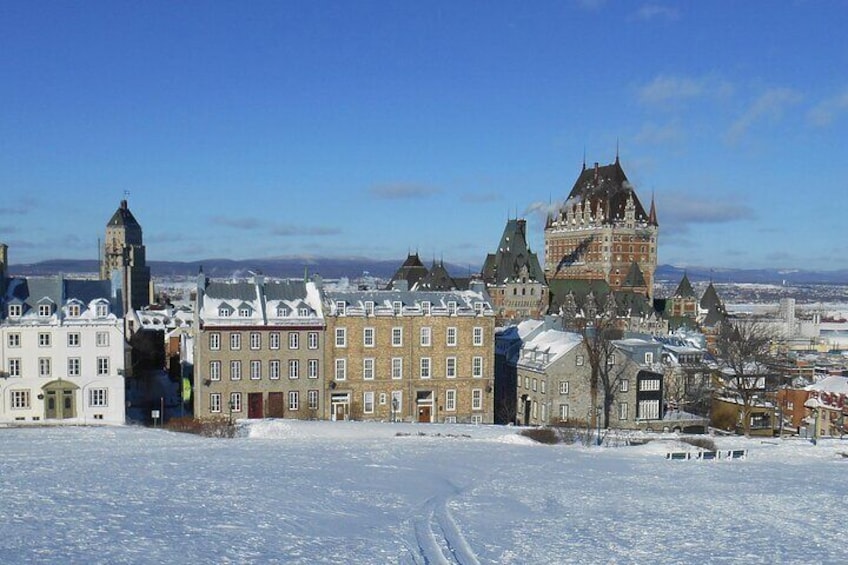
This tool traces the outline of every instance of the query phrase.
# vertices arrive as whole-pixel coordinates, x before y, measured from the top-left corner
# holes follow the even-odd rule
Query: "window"
[[[546,382],[545,380],[541,380],[540,383],[540,392],[543,394],[547,393],[546,392]]]
[[[96,316],[100,318],[104,318],[108,316],[109,312],[109,307],[107,303],[98,303],[96,306]]]
[[[335,328],[335,346],[341,348],[346,347],[346,328]]]
[[[446,335],[446,346],[457,346],[457,331],[456,327],[448,327]]]
[[[250,317],[252,314],[252,310],[248,307],[241,307],[239,311],[239,316],[245,318]]]
[[[372,301],[365,301],[364,304],[365,315],[368,316],[373,316],[374,314],[374,302]]]
[[[537,391],[537,380],[538,379],[534,378],[532,380],[532,391]]]
[[[421,303],[422,312],[425,316],[429,316],[431,313],[431,302],[427,301],[425,301]]]
[[[392,347],[398,347],[402,346],[403,342],[403,327],[392,327]]]
[[[298,391],[289,391],[288,398],[288,405],[289,410],[293,411],[297,411],[299,408],[299,395]]]
[[[446,378],[456,378],[457,370],[457,361],[456,357],[447,357],[446,360]]]
[[[346,303],[343,301],[336,301],[335,305],[336,307],[336,312],[338,316],[345,316],[346,312]]]
[[[221,393],[210,393],[210,412],[217,413],[221,412]]]
[[[209,334],[209,350],[220,350],[220,334],[216,332]]]
[[[318,359],[309,359],[307,367],[308,367],[307,377],[311,379],[317,379],[319,375],[319,363]]]
[[[269,348],[273,350],[280,350],[280,332],[271,332],[269,335]]]
[[[290,332],[288,335],[288,346],[290,350],[295,350],[299,349],[299,333],[295,332]]]
[[[241,412],[242,408],[242,397],[241,393],[234,392],[230,394],[230,408],[232,412]]]
[[[21,377],[21,360],[16,358],[9,358],[8,361],[9,377]]]
[[[276,380],[280,378],[280,360],[271,360],[269,363],[269,379]]]
[[[420,345],[423,347],[427,347],[431,346],[431,327],[420,327]]]
[[[374,380],[374,358],[363,358],[363,380]]]
[[[483,327],[473,327],[473,346],[483,346]]]
[[[568,420],[568,416],[569,408],[567,404],[560,404],[559,407],[559,420],[564,422]]]
[[[38,345],[41,347],[50,347],[51,343],[51,333],[42,332],[38,334]]]
[[[653,352],[646,352],[644,357],[645,359],[645,364],[649,365],[653,363]]]
[[[261,369],[262,365],[261,361],[257,360],[250,360],[250,376],[251,380],[260,380],[262,375],[261,374]]]
[[[89,399],[88,397],[90,407],[108,407],[108,389],[104,388],[93,388],[89,390]]]
[[[560,381],[559,386],[559,392],[561,395],[565,395],[569,393],[569,382],[567,381]]]
[[[80,333],[72,332],[67,335],[67,347],[80,347]]]
[[[370,327],[363,328],[363,343],[364,347],[374,347],[375,343],[375,338],[374,328]]]
[[[16,348],[21,346],[21,335],[18,333],[9,333],[7,339],[8,347],[12,348]]]
[[[471,419],[471,423],[475,425],[483,424],[482,423],[482,415],[472,415]]]
[[[250,332],[250,349],[257,350],[261,348],[261,334],[258,332]]]
[[[448,309],[448,314],[451,315],[455,315],[457,311],[457,303],[454,301],[449,301],[447,305]]]
[[[109,336],[108,332],[96,332],[96,347],[109,347]]]
[[[431,364],[431,358],[425,357],[420,359],[420,371],[419,376],[423,379],[429,379],[431,375],[430,376]]]
[[[584,356],[582,355],[576,355],[576,365],[579,366],[583,366],[584,364]]]
[[[629,388],[629,380],[627,379],[622,379],[619,388],[620,392],[628,392]]]
[[[445,411],[456,411],[456,389],[449,389],[445,391],[446,396],[445,397]]]
[[[215,381],[221,381],[221,361],[215,360],[210,362],[209,369],[210,380]]]
[[[230,317],[231,313],[230,307],[226,306],[220,306],[218,310],[218,316],[223,318],[226,317]]]
[[[392,310],[394,315],[396,316],[401,315],[402,311],[402,302],[400,301],[394,301],[392,304]]]
[[[71,317],[76,318],[80,316],[81,310],[81,309],[79,304],[70,304],[68,307],[68,316]]]
[[[237,360],[232,360],[230,363],[230,380],[241,380],[241,361]]]
[[[283,306],[278,306],[276,312],[277,317],[287,317],[289,314],[289,310],[287,307]]]
[[[610,354],[607,359],[607,365],[611,366],[615,365],[616,360],[615,359],[615,354]]]
[[[8,307],[8,314],[10,318],[17,318],[21,317],[22,313],[22,305],[18,304],[10,304]]]
[[[660,401],[656,399],[652,400],[644,400],[639,402],[637,406],[637,418],[641,420],[648,419],[660,419]]]
[[[395,419],[399,419],[401,417],[403,405],[402,398],[403,394],[402,391],[392,391],[391,394],[392,397],[391,402],[391,408],[393,415]]]
[[[387,401],[387,397],[386,393],[380,393],[379,398],[379,404],[382,405],[386,405]]]
[[[342,381],[346,380],[346,359],[342,358],[343,359],[335,359],[335,380]]]
[[[482,410],[482,396],[483,392],[482,389],[472,389],[472,410]]]
[[[472,377],[477,378],[481,378],[483,375],[483,357],[479,356],[472,357]]]
[[[30,390],[11,390],[11,409],[26,409],[30,408]]]
[[[67,370],[68,376],[80,376],[81,372],[81,362],[80,358],[68,358],[68,366]]]
[[[621,402],[623,403],[619,403],[619,419],[622,420],[626,420],[628,417],[628,404],[625,402]]]
[[[309,308],[304,307],[300,307],[299,309],[298,307],[298,315],[301,317],[309,317],[310,313],[310,312]]]
[[[319,406],[319,390],[309,390],[307,393],[308,405],[308,409],[313,410],[318,410]]]
[[[51,358],[39,358],[38,360],[39,372],[39,376],[44,377],[49,377],[51,374]]]
[[[39,316],[44,317],[49,317],[52,313],[52,308],[50,304],[41,304],[38,306],[38,310]]]
[[[288,369],[288,375],[290,379],[299,379],[299,360],[293,359],[288,362],[289,371]]]
[[[403,367],[403,358],[392,358],[391,363],[391,369],[392,379],[397,380],[402,379]]]
[[[661,379],[644,379],[640,381],[639,387],[640,391],[649,391],[653,392],[660,391],[661,387]]]
[[[363,393],[363,409],[364,413],[368,414],[372,414],[374,411],[374,391],[367,391]]]
[[[308,349],[318,349],[319,336],[318,332],[309,332],[308,335]]]
[[[234,332],[230,334],[230,350],[241,350],[241,334]]]

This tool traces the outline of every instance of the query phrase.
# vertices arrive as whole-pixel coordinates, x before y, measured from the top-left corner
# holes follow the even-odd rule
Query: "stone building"
[[[327,368],[327,400],[323,415],[332,420],[360,419],[365,420],[468,423],[493,423],[494,345],[494,313],[485,291],[481,289],[465,291],[430,291],[386,290],[364,291],[324,290],[324,309],[327,328],[325,364]]]
[[[123,311],[127,313],[131,310],[144,308],[152,302],[153,291],[150,270],[146,263],[146,251],[143,243],[142,228],[128,207],[127,200],[122,200],[120,205],[107,224],[100,269],[100,279],[110,280],[117,276],[123,295]]]

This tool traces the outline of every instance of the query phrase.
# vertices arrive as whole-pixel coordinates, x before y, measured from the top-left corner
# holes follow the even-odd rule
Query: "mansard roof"
[[[14,303],[20,304],[32,309],[40,303],[52,303],[57,306],[61,306],[70,301],[78,301],[84,304],[88,304],[97,299],[102,299],[111,303],[110,299],[112,295],[110,281],[100,280],[66,279],[62,276],[51,276],[47,277],[25,277],[8,279],[8,283],[5,296],[0,296],[0,302],[5,304]],[[117,303],[112,307],[118,307]]]
[[[407,258],[401,266],[392,277],[387,288],[391,289],[394,282],[401,280],[406,280],[408,288],[412,288],[423,278],[428,274],[427,268],[421,261],[417,252],[415,253],[409,253]]]
[[[422,277],[418,282],[418,289],[435,290],[445,291],[457,289],[457,284],[451,277],[441,261],[438,264],[434,261],[432,266],[427,274]]]
[[[526,239],[526,219],[512,219],[507,221],[505,228],[496,253],[487,255],[482,272],[482,277],[487,284],[502,284],[509,281],[515,281],[521,277],[522,268],[526,267],[528,280],[545,283],[545,276],[539,262],[537,254],[531,251]]]
[[[618,218],[623,218],[627,201],[632,196],[635,209],[635,217],[637,221],[649,222],[650,219],[634,190],[620,164],[617,156],[615,162],[609,165],[600,166],[596,161],[594,167],[587,169],[584,162],[583,168],[565,203],[576,202],[588,203],[592,212],[599,207],[604,213],[607,222]],[[654,208],[652,220],[656,221],[656,212]]]
[[[108,222],[107,226],[111,226],[118,227],[122,226],[127,227],[135,227],[140,228],[140,225],[135,218],[129,209],[127,200],[123,199],[121,202],[119,207]]]
[[[674,294],[674,298],[696,298],[693,288],[690,282],[686,273],[684,273],[682,278]]]

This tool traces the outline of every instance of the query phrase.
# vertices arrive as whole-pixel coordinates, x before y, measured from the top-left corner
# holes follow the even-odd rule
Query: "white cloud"
[[[675,20],[679,17],[679,13],[677,9],[672,7],[667,6],[656,3],[648,3],[643,5],[642,5],[636,13],[636,17],[642,20],[649,21],[661,18],[669,20]]]
[[[808,120],[812,125],[822,127],[829,125],[839,118],[841,114],[848,113],[848,86],[840,94],[822,101],[808,112]]]
[[[716,98],[729,96],[734,91],[731,83],[713,76],[695,77],[660,75],[647,84],[638,88],[637,95],[640,102],[647,105],[659,105],[704,97]]]
[[[754,211],[745,203],[728,199],[706,198],[680,192],[663,193],[657,197],[657,208],[659,224],[664,234],[679,234],[688,232],[692,224],[718,224],[754,219]]]
[[[661,125],[652,122],[644,123],[641,129],[634,137],[634,141],[637,143],[659,144],[680,141],[683,137],[683,133],[677,121]]]
[[[730,127],[727,134],[727,139],[732,142],[736,141],[746,133],[755,123],[765,120],[776,122],[781,119],[786,109],[800,102],[803,97],[796,91],[790,88],[780,87],[769,89],[762,93]]]
[[[378,185],[368,189],[371,196],[381,199],[418,199],[427,198],[438,194],[442,191],[436,188],[416,184],[398,183],[392,184]]]

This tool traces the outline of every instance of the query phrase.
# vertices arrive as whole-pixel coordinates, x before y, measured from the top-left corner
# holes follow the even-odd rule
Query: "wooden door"
[[[263,402],[262,393],[248,393],[248,419],[259,419],[263,418]]]
[[[418,423],[431,423],[431,406],[425,406],[418,406]]]
[[[284,417],[284,393],[280,392],[269,392],[268,397],[268,417],[276,418],[280,418]]]

